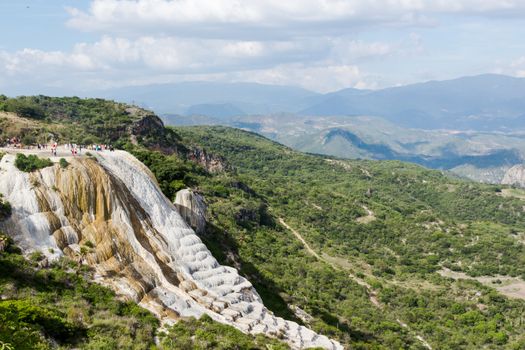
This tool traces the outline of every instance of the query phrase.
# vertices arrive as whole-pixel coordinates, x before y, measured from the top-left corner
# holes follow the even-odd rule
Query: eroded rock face
[[[515,165],[506,172],[502,181],[502,184],[511,185],[516,185],[525,188],[525,165]]]
[[[206,212],[207,208],[203,197],[200,195],[188,189],[184,189],[177,192],[175,201],[174,203],[180,214],[187,224],[193,228],[197,234],[202,234],[205,232],[206,224]]]
[[[63,254],[93,266],[100,282],[112,287],[120,294],[134,300],[157,315],[163,322],[173,322],[180,317],[207,314],[217,321],[231,325],[245,332],[254,334],[261,333],[282,338],[295,348],[320,347],[328,349],[342,349],[339,344],[302,326],[275,316],[265,308],[260,297],[250,283],[233,268],[220,265],[195,233],[186,223],[174,206],[161,192],[148,169],[131,155],[122,151],[97,154],[96,159],[71,159],[68,167],[64,169],[57,165],[29,174],[21,172],[14,166],[15,155],[5,155],[0,162],[0,192],[12,206],[12,216],[0,225],[0,229],[6,231],[25,252],[40,250],[50,259]]]
[[[210,154],[204,150],[199,148],[195,148],[190,151],[187,157],[192,161],[200,165],[204,168],[211,173],[215,173],[222,172],[228,169],[228,166],[225,160],[221,157]]]

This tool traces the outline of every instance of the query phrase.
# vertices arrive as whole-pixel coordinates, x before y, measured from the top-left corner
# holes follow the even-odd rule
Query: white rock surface
[[[264,307],[261,299],[250,283],[233,268],[220,265],[195,233],[185,222],[174,206],[161,192],[148,169],[131,155],[122,151],[97,154],[97,159],[69,159],[70,164],[65,170],[56,165],[31,174],[21,172],[13,166],[15,155],[7,154],[0,162],[0,191],[13,207],[13,216],[0,227],[12,236],[25,251],[39,250],[48,255],[64,254],[77,258],[94,267],[99,280],[155,313],[165,322],[173,322],[182,316],[198,316],[207,314],[217,321],[231,325],[247,333],[262,333],[272,336],[280,336],[294,348],[322,347],[328,349],[343,349],[340,344],[295,323],[276,317]],[[94,245],[83,257],[79,254],[81,246],[88,247],[88,241]]]
[[[511,185],[516,185],[521,187],[525,187],[525,165],[516,165],[511,168],[506,172],[502,181],[502,184]]]
[[[202,234],[205,232],[206,222],[206,212],[207,208],[202,196],[188,189],[184,189],[177,192],[174,203],[180,214],[186,222],[194,229],[197,234]]]

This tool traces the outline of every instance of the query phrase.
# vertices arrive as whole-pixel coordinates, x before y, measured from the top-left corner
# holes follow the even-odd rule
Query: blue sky
[[[349,87],[366,88],[379,88],[436,79],[447,79],[467,75],[494,73],[525,77],[525,0],[264,0],[69,0],[3,0],[0,4],[0,94],[79,93],[121,86],[200,80],[223,81],[248,81],[271,84],[292,85],[323,92]]]

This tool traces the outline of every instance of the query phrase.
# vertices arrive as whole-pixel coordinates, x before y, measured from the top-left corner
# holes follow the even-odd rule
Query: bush
[[[121,302],[111,290],[85,279],[92,276],[84,267],[64,258],[54,262],[45,268],[38,268],[34,262],[26,259],[8,237],[7,247],[0,255],[0,293],[3,297],[0,301],[0,350],[2,350],[2,343],[18,350],[41,349],[119,349],[145,350],[153,348],[155,331],[159,325],[157,318],[151,313],[132,302]],[[40,258],[35,254],[35,261]]]
[[[18,349],[28,347],[25,343],[27,338],[31,339],[33,343],[38,343],[42,342],[39,332],[47,336],[51,337],[59,342],[67,342],[72,340],[74,336],[83,331],[67,321],[64,316],[54,311],[34,305],[28,300],[8,300],[4,301],[0,301],[0,336],[5,339],[4,335],[12,331],[10,342]]]
[[[262,336],[256,337],[245,334],[231,326],[221,324],[212,320],[209,316],[205,315],[198,320],[193,318],[180,321],[168,329],[168,333],[161,334],[161,339],[160,348],[163,349],[231,349],[251,349],[255,350],[272,349],[279,350],[290,349],[287,345],[277,340],[267,338]]]
[[[26,172],[32,172],[44,168],[54,165],[49,159],[44,159],[40,158],[35,155],[24,156],[24,154],[18,153],[15,162],[15,166],[20,170]]]
[[[6,220],[11,214],[12,212],[11,204],[3,200],[2,195],[1,193],[0,196],[0,221]]]
[[[60,158],[59,163],[62,169],[63,169],[67,168],[69,164],[66,159],[62,158]]]
[[[45,119],[45,113],[43,108],[33,101],[29,99],[20,98],[18,99],[10,99],[5,102],[4,109],[8,112],[16,113],[18,115],[22,117],[36,119]]]

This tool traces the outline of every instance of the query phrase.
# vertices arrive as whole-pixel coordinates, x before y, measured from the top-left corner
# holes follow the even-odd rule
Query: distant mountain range
[[[489,74],[444,81],[435,81],[379,90],[370,90],[346,89],[326,94],[321,94],[296,87],[241,83],[196,82],[130,87],[93,93],[93,95],[134,103],[149,108],[161,114],[174,114],[222,119],[250,115],[265,115],[279,113],[289,113],[304,116],[377,116],[404,127],[412,128],[490,131],[495,130],[506,131],[520,129],[525,129],[525,79]]]
[[[251,114],[265,114],[286,111],[298,111],[308,108],[311,104],[310,99],[321,95],[314,92],[295,87],[257,84],[253,83],[186,82],[182,83],[128,87],[119,89],[92,92],[90,95],[109,98],[124,102],[134,103],[154,110],[155,112],[165,114],[204,115],[212,117],[227,117]]]
[[[501,129],[512,129],[525,127],[525,79],[496,75],[483,75],[439,82],[436,81],[374,91],[357,92],[353,89],[340,91],[326,95],[322,101],[301,111],[302,115],[366,115],[379,116],[403,126],[430,129],[488,130]]]
[[[221,119],[202,116],[167,115],[163,117],[166,124],[173,125],[228,125],[258,133],[293,148],[304,152],[329,155],[353,159],[400,160],[419,164],[429,168],[442,169],[476,181],[495,183],[501,182],[507,170],[525,160],[525,132],[500,132],[440,130],[427,130],[412,128],[406,128],[379,117],[357,116],[352,117],[338,116],[301,116],[293,114],[276,114],[265,116],[245,116]]]

